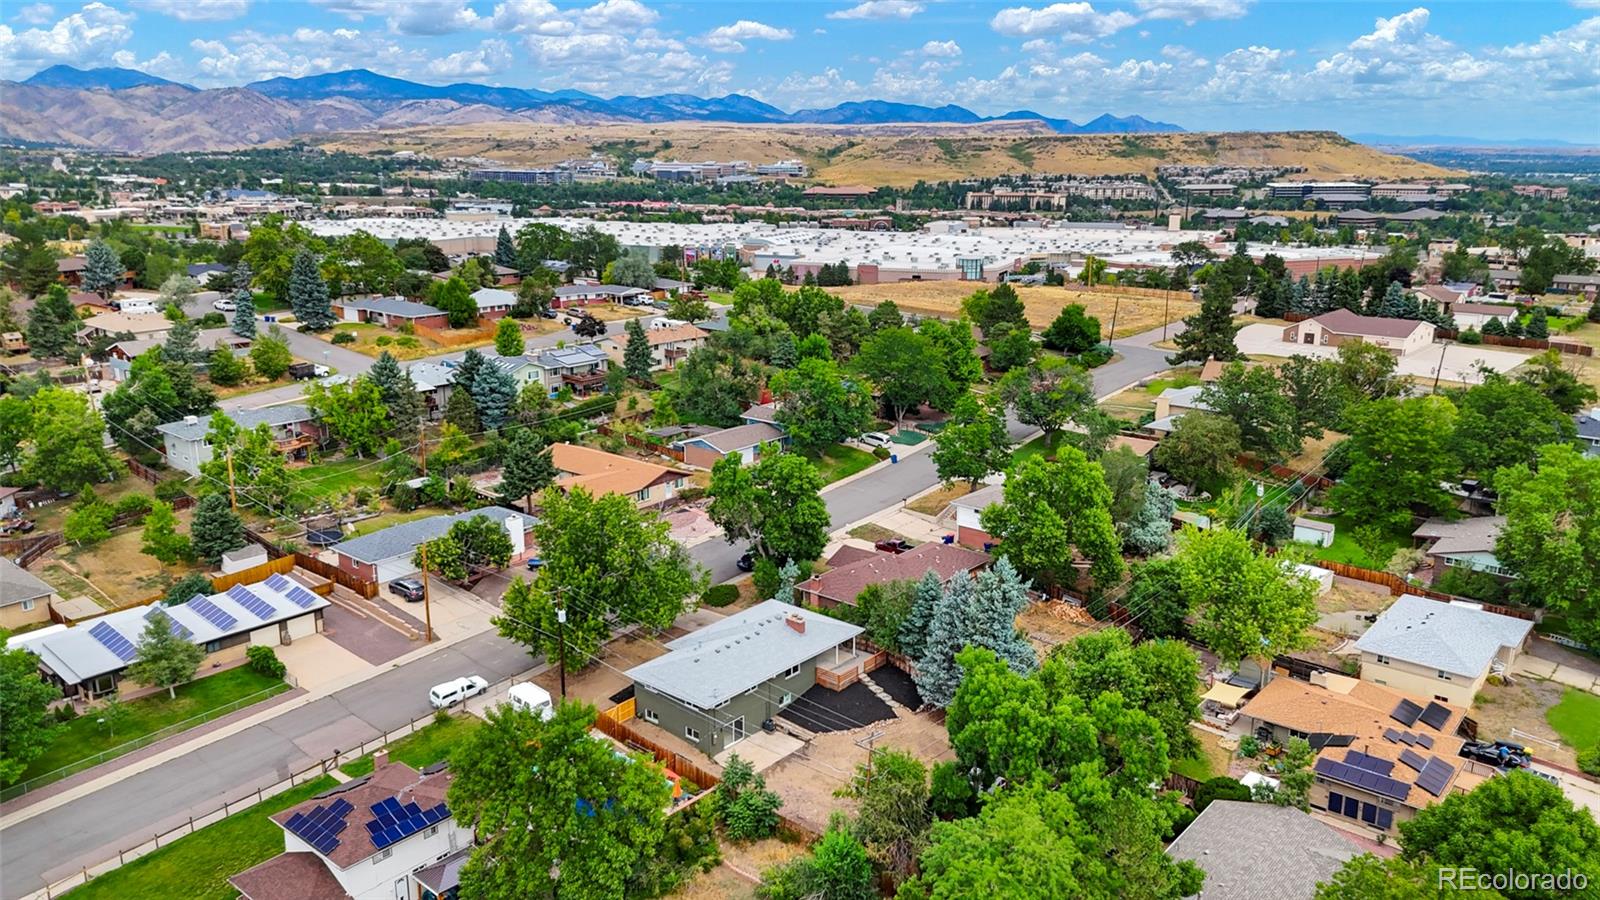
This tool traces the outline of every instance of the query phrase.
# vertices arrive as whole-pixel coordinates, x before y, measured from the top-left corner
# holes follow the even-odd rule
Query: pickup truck
[[[327,366],[306,362],[292,363],[288,369],[289,375],[296,380],[303,380],[315,377],[324,377],[332,373]]]

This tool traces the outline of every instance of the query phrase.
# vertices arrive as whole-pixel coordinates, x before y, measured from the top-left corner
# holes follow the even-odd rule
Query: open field
[[[1067,305],[1076,304],[1084,306],[1088,314],[1100,320],[1103,334],[1110,329],[1114,310],[1116,314],[1116,337],[1124,337],[1162,326],[1164,314],[1168,322],[1176,321],[1193,313],[1198,307],[1185,292],[1174,292],[1170,303],[1163,298],[1099,291],[1092,292],[1065,287],[1024,287],[1016,288],[1024,304],[1029,322],[1037,329],[1046,328]],[[843,287],[830,289],[850,303],[872,304],[892,299],[903,312],[952,317],[960,313],[962,301],[980,287],[993,287],[958,281],[929,281]]]
[[[552,163],[632,141],[645,157],[666,151],[679,159],[742,159],[757,163],[800,157],[812,167],[816,181],[909,187],[918,180],[934,181],[1032,171],[1101,175],[1140,173],[1150,175],[1162,164],[1299,165],[1308,179],[1361,176],[1384,180],[1441,176],[1449,170],[1364,147],[1332,132],[1210,133],[1058,135],[1040,123],[849,125],[743,125],[724,123],[555,124],[496,121],[483,123],[297,136],[301,140],[326,149],[359,152],[411,150],[436,156],[481,156],[517,165]]]
[[[1564,743],[1578,750],[1600,745],[1600,697],[1570,687],[1564,690],[1560,703],[1546,712],[1547,721],[1560,735]]]

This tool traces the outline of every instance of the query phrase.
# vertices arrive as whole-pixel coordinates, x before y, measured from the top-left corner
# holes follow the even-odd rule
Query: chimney
[[[797,633],[803,635],[806,630],[806,623],[804,618],[800,615],[796,613],[790,613],[785,618],[785,624]]]
[[[388,763],[388,753],[387,749],[379,749],[373,753],[374,770],[383,769]]]

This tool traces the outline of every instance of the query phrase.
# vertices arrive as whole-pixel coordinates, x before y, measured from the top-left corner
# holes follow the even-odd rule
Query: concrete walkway
[[[1571,666],[1534,656],[1530,653],[1524,653],[1519,655],[1513,670],[1514,675],[1529,677],[1552,681],[1591,693],[1600,694],[1600,678],[1593,673]]]

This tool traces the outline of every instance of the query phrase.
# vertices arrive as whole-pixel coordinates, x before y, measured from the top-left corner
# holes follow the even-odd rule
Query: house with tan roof
[[[705,345],[709,333],[692,324],[664,318],[656,318],[643,329],[650,348],[652,357],[651,371],[672,370],[694,350]],[[600,340],[599,345],[607,354],[615,365],[623,365],[627,338],[624,330]]]
[[[1292,737],[1307,740],[1315,752],[1310,803],[1313,808],[1358,822],[1381,833],[1394,834],[1398,825],[1454,792],[1468,792],[1494,773],[1493,769],[1458,756],[1464,740],[1456,734],[1467,711],[1461,707],[1412,696],[1385,687],[1333,673],[1318,672],[1309,683],[1282,676],[1269,681],[1241,710],[1249,729],[1258,739],[1285,745]]]
[[[473,831],[454,820],[445,801],[452,776],[443,763],[419,771],[403,763],[388,761],[386,751],[379,750],[372,773],[336,787],[270,817],[283,830],[284,852],[228,879],[244,900],[351,900],[355,898],[420,898],[419,885],[428,886],[435,897],[453,896],[460,879],[451,884],[440,875],[459,874],[460,866],[448,866],[449,860],[465,861],[473,846]],[[418,875],[432,876],[432,882],[416,880]]]
[[[845,564],[795,585],[795,596],[806,605],[828,608],[843,605],[854,605],[859,594],[869,586],[895,581],[918,581],[929,571],[935,572],[941,580],[947,582],[958,574],[976,575],[993,561],[989,554],[958,545],[929,542],[901,553],[875,552],[869,557]]]
[[[551,448],[553,463],[558,473],[553,486],[566,492],[580,486],[597,497],[607,494],[622,494],[631,496],[639,507],[656,506],[674,497],[685,487],[689,472],[596,449],[568,443],[557,443]]]
[[[1432,323],[1411,320],[1359,315],[1347,309],[1339,309],[1315,317],[1291,324],[1283,329],[1282,339],[1288,343],[1335,347],[1345,343],[1364,342],[1379,346],[1396,356],[1403,356],[1422,351],[1431,345],[1437,329]]]

